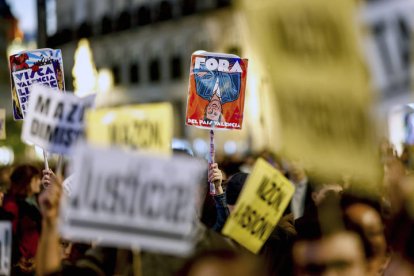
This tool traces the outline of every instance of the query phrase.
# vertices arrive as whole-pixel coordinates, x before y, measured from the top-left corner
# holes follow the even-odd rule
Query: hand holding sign
[[[214,129],[241,129],[242,127],[244,104],[248,61],[235,55],[219,53],[211,53],[203,51],[195,51],[191,57],[190,76],[187,102],[186,121],[186,125],[191,125],[204,128],[210,128],[210,148],[209,163],[213,165],[215,152],[214,141]],[[209,191],[211,195],[216,194],[216,184],[211,183],[209,174]]]
[[[36,256],[36,275],[44,275],[49,274],[58,270],[60,266],[61,262],[59,242],[60,236],[58,232],[57,225],[61,195],[62,195],[62,180],[50,170],[44,170],[43,173],[42,183],[47,184],[47,188],[39,195],[39,203],[42,216],[42,227],[41,236],[38,245]]]
[[[51,223],[55,222],[58,216],[59,210],[60,199],[62,192],[62,183],[61,179],[57,176],[50,170],[43,170],[43,174],[42,183],[46,188],[39,197],[39,203],[41,211],[43,217],[46,222]]]
[[[223,178],[221,170],[218,168],[218,164],[217,163],[213,163],[209,165],[208,181],[214,184],[215,188],[215,194],[218,195],[223,193],[222,184],[222,180]]]

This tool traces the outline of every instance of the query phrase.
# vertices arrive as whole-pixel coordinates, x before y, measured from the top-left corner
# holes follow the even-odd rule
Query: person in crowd
[[[226,190],[223,189],[222,176],[221,172],[218,167],[216,163],[210,165],[209,174],[209,180],[213,182],[215,186],[216,193],[212,197],[214,201],[215,207],[215,214],[214,212],[215,222],[211,228],[220,233],[228,217],[233,210],[235,206],[238,197],[245,182],[247,178],[248,174],[241,172],[235,174],[229,178],[224,185],[226,186]],[[212,211],[206,215],[208,216],[212,216]]]
[[[248,276],[262,276],[266,275],[259,260],[251,255],[243,254],[242,253],[230,250],[213,250],[209,251],[206,251],[196,255],[185,264],[175,276],[225,276],[229,275]]]
[[[314,185],[312,188],[311,198],[315,206],[319,206],[320,204],[326,197],[329,193],[332,193],[340,195],[343,193],[343,188],[338,182],[334,181],[333,182],[327,183],[322,183],[318,185]]]
[[[400,210],[398,214],[394,215],[391,221],[387,225],[389,229],[388,239],[392,252],[388,266],[386,267],[383,275],[388,276],[399,275],[403,276],[414,275],[414,217],[408,209],[406,204],[405,207]],[[413,195],[405,199],[412,201]]]
[[[109,268],[113,262],[109,259],[103,258],[99,259],[94,256],[90,257],[90,262],[98,262],[98,260],[102,262],[102,267],[98,269],[96,266],[92,266],[87,264],[80,267],[74,267],[68,251],[64,252],[61,238],[58,233],[58,220],[60,201],[63,191],[62,179],[54,174],[51,170],[44,170],[43,173],[42,183],[48,187],[39,197],[39,203],[42,215],[42,233],[39,241],[38,250],[36,257],[36,275],[57,275],[61,274],[66,275],[99,275],[100,272],[104,270],[104,263],[106,263]],[[67,264],[66,269],[62,269],[62,264]],[[105,256],[114,256],[113,251],[112,254],[105,254]],[[100,253],[107,251],[103,250]]]
[[[304,275],[309,276],[315,275],[320,276],[328,275],[345,276],[359,276],[368,275],[368,269],[362,243],[359,237],[356,233],[342,229],[339,225],[334,225],[327,231],[323,231],[319,222],[315,221],[308,224],[307,229],[298,230],[298,235],[294,244],[293,249],[294,273],[298,276]]]
[[[344,209],[345,224],[346,228],[359,234],[363,242],[365,253],[368,259],[369,271],[374,275],[381,274],[386,266],[389,260],[387,252],[387,245],[385,236],[383,223],[379,213],[376,209],[365,203],[361,202],[357,203],[351,204]]]
[[[209,165],[209,173],[208,178],[210,182],[214,183],[216,192],[213,196],[207,195],[205,201],[205,205],[211,205],[210,200],[213,199],[214,203],[214,211],[205,212],[203,221],[207,221],[209,219],[215,221],[211,225],[212,229],[220,233],[226,221],[226,220],[230,213],[234,208],[236,201],[247,178],[248,174],[246,173],[240,172],[233,175],[223,184],[223,176],[222,172],[218,167],[218,163],[214,163]],[[225,191],[222,185],[225,185],[226,189]],[[205,206],[203,212],[207,209]]]
[[[226,186],[226,194],[225,192],[226,203],[229,211],[232,212],[234,209],[238,198],[241,192],[249,174],[241,172],[236,174],[235,174],[227,181]]]
[[[37,275],[112,275],[114,274],[125,275],[119,271],[114,271],[118,268],[124,271],[132,271],[136,274],[156,276],[159,275],[172,275],[181,268],[188,258],[184,256],[173,256],[159,253],[141,252],[129,252],[133,261],[122,267],[116,264],[119,250],[97,246],[88,250],[83,258],[78,259],[75,265],[62,266],[60,254],[61,250],[59,243],[60,239],[57,228],[57,221],[62,191],[62,181],[50,171],[43,176],[43,182],[47,184],[48,188],[40,196],[39,200],[43,216],[42,225],[43,229],[39,243],[39,251],[36,257],[37,271]],[[195,218],[196,233],[194,253],[198,253],[208,250],[217,250],[221,249],[234,250],[234,246],[226,239],[214,231],[208,229],[202,225],[198,218]],[[206,186],[207,178],[200,189],[204,190],[200,194],[200,205],[206,191]],[[140,263],[138,268],[133,264]]]
[[[297,234],[294,224],[293,214],[292,213],[285,215],[281,218],[273,232],[272,232],[260,251],[259,254],[263,259],[264,263],[264,267],[266,271],[266,275],[273,276],[281,275],[286,276],[293,275],[293,266],[292,253],[293,243]]]
[[[21,165],[14,169],[10,177],[11,186],[7,194],[4,199],[3,207],[5,211],[11,214],[12,220],[13,240],[12,261],[13,267],[12,274],[20,275],[32,275],[34,272],[34,259],[36,254],[38,241],[41,230],[41,215],[37,200],[37,196],[41,190],[40,170],[33,166],[29,165]]]
[[[236,155],[232,155],[230,156],[224,156],[220,162],[218,162],[223,173],[223,180],[227,180],[234,174],[240,172],[249,172],[254,161],[255,160],[253,155],[249,155],[242,159],[238,156]],[[247,160],[251,160],[252,161],[247,161]]]
[[[386,159],[384,166],[384,193],[385,201],[389,203],[391,216],[399,213],[403,209],[404,195],[407,195],[404,191],[404,180],[407,176],[408,172],[402,161],[398,158],[393,156]]]
[[[291,251],[293,240],[296,234],[293,217],[292,213],[282,217],[278,224],[265,243],[259,253],[259,254],[263,260],[263,265],[267,275],[292,275],[292,268]],[[226,183],[226,191],[217,183],[216,191],[219,193],[213,197],[216,203],[217,213],[217,221],[213,230],[220,231],[224,225],[226,220],[235,207],[238,198],[248,177],[248,174],[241,172],[233,175]]]
[[[291,161],[289,165],[288,175],[290,180],[295,186],[295,191],[288,208],[293,214],[295,220],[303,216],[305,210],[308,206],[313,204],[311,195],[312,193],[311,184],[309,183],[309,179],[302,165],[297,161]]]
[[[5,195],[10,187],[10,176],[12,171],[11,167],[4,167],[0,169],[0,220],[12,221],[14,216],[10,213],[4,210],[4,199]]]
[[[216,211],[216,221],[212,228],[215,231],[220,232],[224,225],[226,220],[229,215],[229,210],[226,201],[226,195],[224,192],[222,185],[222,173],[218,166],[217,162],[209,165],[209,173],[208,178],[209,182],[213,183],[215,187],[215,194],[213,197],[215,203]]]
[[[339,181],[325,179],[324,182],[312,181],[312,186],[310,195],[311,199],[311,203],[308,203],[304,211],[304,215],[295,220],[295,227],[305,227],[310,221],[314,221],[319,219],[319,214],[318,209],[323,209],[326,201],[337,200],[339,203],[339,198],[343,192],[343,188],[339,183]]]
[[[244,158],[243,163],[239,166],[239,170],[233,173],[236,173],[240,171],[240,172],[247,173],[247,174],[251,172],[252,169],[257,158],[258,157],[252,154],[249,154]]]
[[[386,224],[387,242],[392,251],[390,257],[390,261],[383,274],[387,276],[396,275],[414,275],[414,188],[413,184],[414,180],[414,174],[410,172],[402,174],[400,169],[397,170],[401,173],[397,173],[398,177],[394,178],[394,185],[390,185],[389,190],[392,190],[393,198],[392,202],[394,202],[392,207],[393,215],[388,219]],[[397,206],[394,206],[396,202]]]

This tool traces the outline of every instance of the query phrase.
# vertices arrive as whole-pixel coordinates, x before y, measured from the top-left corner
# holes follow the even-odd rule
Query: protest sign
[[[4,109],[0,109],[0,139],[6,139],[6,110]]]
[[[11,260],[12,242],[12,231],[11,222],[7,221],[1,221],[0,224],[0,275],[10,275],[11,266],[12,266]]]
[[[100,145],[110,145],[125,146],[129,148],[164,153],[170,153],[173,129],[173,117],[172,106],[168,103],[159,103],[155,104],[147,104],[128,106],[113,108],[103,108],[86,112],[87,128],[86,133],[88,142]]]
[[[413,45],[412,40],[412,35],[414,27],[412,20],[412,15],[414,11],[414,2],[410,0],[397,0],[395,1],[371,1],[362,6],[361,15],[362,23],[369,29],[364,38],[366,53],[369,62],[375,88],[380,92],[379,95],[383,98],[387,98],[394,97],[399,94],[411,92],[411,74]]]
[[[261,158],[257,160],[251,173],[248,178],[238,199],[234,210],[227,221],[222,231],[224,235],[228,236],[254,253],[258,252],[270,235],[280,219],[290,200],[294,192],[294,186],[278,171]]]
[[[31,88],[34,83],[39,83],[49,87],[56,91],[64,91],[64,85],[63,64],[61,50],[45,49],[39,49],[31,51],[24,51],[10,56],[11,84],[13,111],[14,120],[20,120],[24,118],[27,108]]]
[[[51,89],[40,85],[37,85],[32,88],[31,97],[22,130],[22,140],[30,142],[40,147],[49,152],[61,154],[68,154],[71,148],[79,138],[84,136],[84,111],[93,105],[94,96],[80,98],[71,93],[51,93]]]
[[[206,128],[229,129],[240,129],[242,128],[248,60],[235,55],[212,53],[201,51],[196,51],[191,58],[191,62],[187,103],[186,124]]]
[[[132,153],[117,149],[100,149],[81,144],[74,154],[73,166],[74,172],[71,195],[61,208],[62,232],[65,237],[74,240],[92,241],[99,240],[101,244],[127,248],[136,247],[151,251],[161,251],[172,254],[186,254],[191,250],[194,226],[196,197],[205,166],[204,162],[191,158],[180,156],[171,158]]]
[[[252,2],[244,0],[244,11],[248,24],[252,31],[250,40],[267,73],[270,86],[275,95],[275,104],[278,112],[268,116],[278,116],[280,120],[280,132],[273,135],[281,138],[282,148],[278,150],[288,157],[302,161],[305,166],[323,176],[335,177],[344,174],[350,174],[365,183],[378,183],[380,173],[375,138],[374,123],[371,118],[372,106],[372,95],[364,64],[363,55],[358,42],[359,34],[355,23],[355,1],[341,0],[336,1],[322,0],[309,1],[303,0],[277,1],[269,0]]]
[[[73,179],[74,177],[75,176],[71,175],[65,179],[62,184],[64,193],[68,196],[70,197],[72,192]]]

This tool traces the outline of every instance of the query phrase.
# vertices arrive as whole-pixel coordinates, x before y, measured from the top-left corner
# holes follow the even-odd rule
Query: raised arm
[[[59,240],[59,235],[57,227],[57,223],[58,219],[60,202],[62,191],[62,180],[58,177],[50,170],[43,170],[42,184],[47,187],[39,197],[39,202],[42,215],[42,231],[38,246],[36,257],[36,275],[45,275],[57,272],[60,270],[61,266]]]
[[[224,225],[226,220],[229,215],[229,211],[227,205],[226,199],[226,195],[223,190],[222,185],[222,173],[218,166],[217,162],[210,165],[209,170],[209,182],[213,182],[215,186],[216,193],[213,197],[214,199],[217,212],[217,216],[216,221],[212,228],[216,231],[220,232]]]

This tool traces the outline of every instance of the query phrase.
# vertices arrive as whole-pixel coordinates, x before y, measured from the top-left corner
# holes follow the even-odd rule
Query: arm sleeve
[[[224,225],[229,215],[229,210],[227,206],[226,198],[226,194],[225,192],[222,194],[213,196],[213,198],[215,202],[217,213],[216,221],[212,228],[215,232],[220,232]]]

